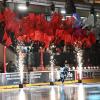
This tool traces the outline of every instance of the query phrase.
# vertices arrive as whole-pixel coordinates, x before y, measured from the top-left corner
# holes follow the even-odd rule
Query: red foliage
[[[64,20],[65,28],[67,28],[67,29],[72,27],[74,25],[75,19],[74,17],[66,17],[66,18],[65,22]]]
[[[89,47],[96,42],[96,40],[94,34],[90,32],[90,33],[88,32],[88,30],[80,28],[73,28],[73,26],[75,22],[75,18],[73,17],[67,17],[65,21],[62,21],[62,15],[58,13],[54,13],[52,16],[50,21],[47,21],[45,17],[45,15],[41,14],[37,15],[32,13],[28,14],[28,16],[24,17],[20,20],[21,19],[16,18],[16,14],[11,10],[12,9],[6,8],[2,14],[0,12],[0,21],[4,21],[5,23],[5,30],[8,30],[15,33],[15,37],[16,37],[18,41],[28,42],[33,41],[37,41],[44,42],[46,47],[48,47],[53,40],[55,39],[56,44],[62,40],[64,40],[65,44],[78,45],[80,47],[84,47],[82,46]],[[8,44],[12,44],[9,38]],[[5,32],[4,39],[6,38],[6,34]],[[8,39],[7,37],[6,41]],[[87,32],[89,33],[88,35]],[[58,40],[59,38],[59,41]]]
[[[6,41],[8,37],[6,30],[4,33],[3,40],[4,41]]]
[[[4,17],[2,13],[0,13],[0,22],[4,20]]]
[[[11,44],[12,46],[12,42],[10,37],[8,37],[6,41],[6,45],[8,48]]]

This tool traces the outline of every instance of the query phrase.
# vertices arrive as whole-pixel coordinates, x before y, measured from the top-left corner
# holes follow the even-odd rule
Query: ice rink
[[[63,85],[55,86],[57,85],[51,86],[40,86],[28,87],[16,89],[4,89],[0,90],[0,100],[100,100],[100,84],[78,84],[78,83],[74,85]]]

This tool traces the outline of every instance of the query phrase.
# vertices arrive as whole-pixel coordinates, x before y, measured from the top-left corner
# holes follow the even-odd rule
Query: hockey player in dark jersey
[[[61,65],[60,68],[60,80],[63,84],[64,82],[64,81],[67,76],[68,72],[68,68],[66,67],[64,66],[66,65]]]

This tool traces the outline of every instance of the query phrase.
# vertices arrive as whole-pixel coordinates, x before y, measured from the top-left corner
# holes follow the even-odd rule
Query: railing
[[[29,72],[31,73],[24,72],[23,75],[24,73],[23,82],[24,84],[31,83],[29,84],[39,83],[50,82],[51,80],[51,72],[49,71],[36,71],[34,72]],[[0,73],[0,85],[16,85],[20,84],[20,73],[18,72],[14,73]],[[85,79],[89,79],[100,78],[100,69],[83,69],[83,73],[82,71],[83,77],[81,78]],[[67,76],[65,80],[78,80],[77,74],[77,70],[75,69],[76,70],[71,70],[69,71]],[[60,79],[60,75],[59,71],[54,71],[54,77],[55,81],[58,81]]]
[[[100,78],[100,68],[99,70],[95,69],[87,69],[83,70],[83,79],[87,79]]]

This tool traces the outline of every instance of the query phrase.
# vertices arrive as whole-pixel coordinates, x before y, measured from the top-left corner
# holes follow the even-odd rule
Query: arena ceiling
[[[75,3],[94,3],[92,2],[96,3],[100,3],[100,0],[74,0]],[[66,2],[68,0],[54,0],[57,1],[62,2]],[[53,0],[51,0],[51,1],[52,1]]]
[[[65,4],[67,0],[7,0],[7,2],[14,2],[16,4],[24,3],[28,1],[29,1],[32,7],[29,8],[31,8],[30,11],[36,12],[40,12],[38,13],[43,12],[41,13],[48,12],[48,13],[51,12],[47,9],[50,9],[47,7],[49,7],[51,2],[54,2],[55,6],[55,7],[64,8],[65,8]],[[96,12],[97,12],[98,15],[100,15],[100,0],[72,0],[76,3],[75,4],[77,11],[78,14],[79,12],[80,16],[85,17],[87,17],[89,14],[91,7],[91,6],[94,2],[94,7]],[[2,0],[0,0],[0,1],[4,1]]]

